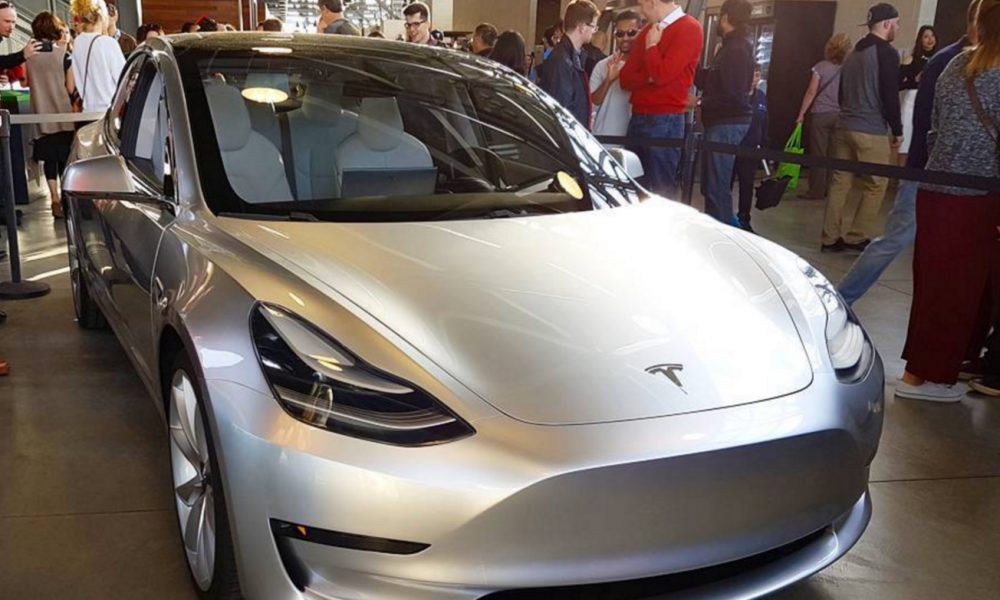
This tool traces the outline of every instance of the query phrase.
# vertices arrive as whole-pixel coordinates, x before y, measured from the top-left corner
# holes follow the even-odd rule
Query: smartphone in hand
[[[53,52],[53,42],[50,40],[45,40],[40,42],[41,45],[38,52]]]

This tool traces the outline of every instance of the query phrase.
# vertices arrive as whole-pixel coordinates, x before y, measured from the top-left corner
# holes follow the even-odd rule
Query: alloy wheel
[[[184,370],[177,370],[173,377],[170,391],[169,414],[169,427],[173,483],[178,517],[188,564],[197,585],[205,592],[211,587],[214,574],[216,554],[216,525],[210,454],[205,424],[197,395],[190,379]]]

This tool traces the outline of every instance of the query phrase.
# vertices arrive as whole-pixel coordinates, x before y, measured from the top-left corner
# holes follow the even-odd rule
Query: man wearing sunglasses
[[[619,77],[639,33],[641,18],[638,13],[631,10],[624,10],[616,16],[614,33],[617,49],[612,55],[601,61],[594,68],[590,81],[593,102],[597,109],[593,131],[597,135],[626,136],[632,112],[631,105],[631,93],[621,87]]]
[[[545,64],[541,77],[541,87],[550,95],[577,118],[580,123],[589,128],[591,110],[590,89],[583,64],[582,49],[584,45],[590,42],[597,28],[598,10],[590,0],[576,0],[568,5],[563,19],[564,35]]]
[[[412,43],[437,46],[438,42],[431,36],[430,8],[422,2],[415,2],[406,6],[403,12],[405,23],[404,25],[406,34],[407,41]]]

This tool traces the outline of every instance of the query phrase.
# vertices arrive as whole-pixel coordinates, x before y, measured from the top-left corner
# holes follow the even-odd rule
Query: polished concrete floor
[[[80,331],[74,323],[61,225],[46,215],[42,200],[30,207],[21,236],[25,247],[25,272],[51,283],[53,293],[41,299],[2,304],[11,317],[0,329],[0,355],[10,359],[12,375],[0,379],[0,599],[193,599],[171,506],[166,439],[158,415],[112,334]],[[894,400],[889,393],[884,439],[870,477],[875,514],[867,534],[845,559],[809,580],[776,596],[781,599],[848,599],[923,600],[1000,598],[1000,401],[970,396],[960,404],[945,406]],[[890,387],[903,368],[899,357],[904,339],[912,288],[908,256],[903,256],[856,307],[886,361]],[[823,203],[789,200],[777,209],[755,216],[757,232],[800,253],[836,281],[852,263],[852,255],[821,255],[817,250]]]

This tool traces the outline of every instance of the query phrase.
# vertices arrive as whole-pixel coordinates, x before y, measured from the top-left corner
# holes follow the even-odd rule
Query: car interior
[[[417,196],[488,193],[523,189],[528,184],[540,184],[544,192],[554,173],[567,167],[538,148],[538,140],[527,140],[477,116],[468,89],[436,82],[422,74],[399,74],[388,81],[277,69],[264,72],[217,68],[214,72],[203,72],[203,83],[221,156],[233,191],[248,204]],[[541,140],[556,149],[558,145],[550,136]]]

